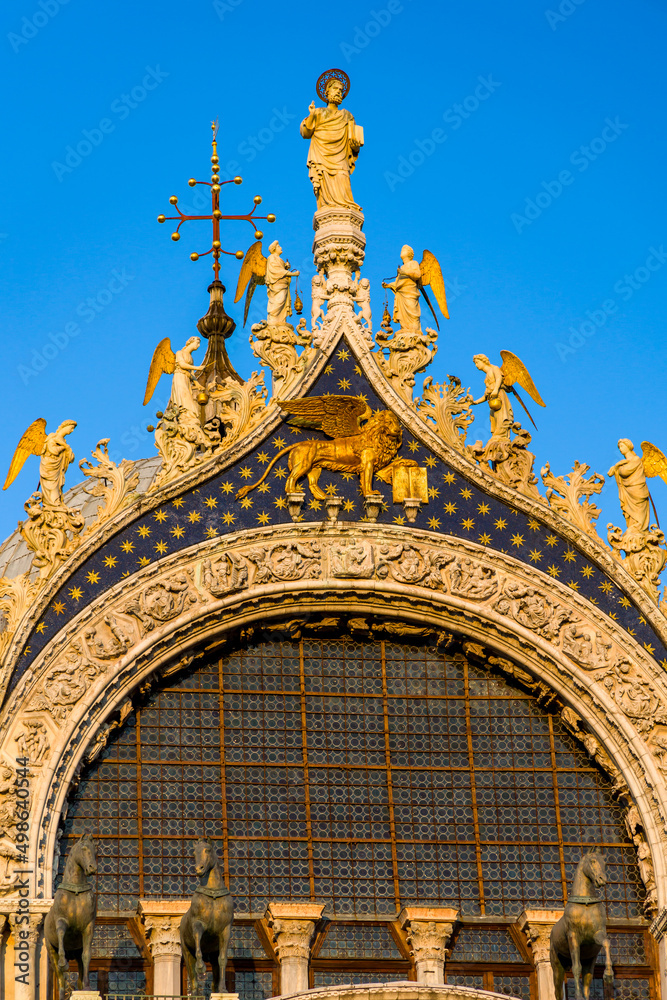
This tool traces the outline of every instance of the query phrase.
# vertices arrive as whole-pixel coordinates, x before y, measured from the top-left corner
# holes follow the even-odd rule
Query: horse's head
[[[584,874],[593,884],[598,889],[606,885],[607,881],[606,874],[606,866],[603,854],[597,850],[587,851],[580,863],[581,869]]]
[[[73,858],[87,877],[97,873],[96,842],[90,834],[83,834],[76,843],[72,853]]]
[[[201,877],[211,870],[218,861],[217,854],[215,847],[209,838],[200,838],[195,841],[194,847],[195,865],[196,874]]]

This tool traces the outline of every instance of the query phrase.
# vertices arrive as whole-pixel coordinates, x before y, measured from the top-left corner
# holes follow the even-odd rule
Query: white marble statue
[[[351,189],[350,177],[355,167],[358,154],[363,143],[363,130],[355,124],[354,115],[340,107],[349,87],[349,80],[346,85],[336,76],[330,76],[321,90],[318,86],[318,91],[325,96],[328,103],[326,107],[316,107],[315,103],[311,102],[308,115],[302,122],[300,128],[301,137],[311,139],[307,162],[309,175],[317,201],[317,208],[344,208],[360,210],[360,206],[354,201]]]

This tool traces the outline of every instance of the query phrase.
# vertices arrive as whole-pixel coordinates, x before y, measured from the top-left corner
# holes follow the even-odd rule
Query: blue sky
[[[39,415],[53,428],[66,417],[78,420],[68,485],[80,480],[78,465],[100,438],[109,437],[111,453],[133,459],[156,453],[146,427],[157,406],[141,407],[152,350],[164,335],[181,347],[208,306],[209,259],[191,263],[189,252],[209,246],[206,223],[191,223],[177,245],[156,221],[172,194],[189,204],[188,177],[209,174],[210,119],[219,117],[221,170],[243,175],[244,186],[223,188],[229,212],[247,212],[256,193],[279,219],[266,233],[279,238],[291,263],[304,271],[302,293],[309,287],[314,201],[305,166],[307,147],[298,130],[323,69],[340,65],[353,81],[346,103],[366,132],[352,188],[366,215],[367,255],[363,273],[370,279],[376,325],[382,313],[381,279],[395,272],[402,243],[432,250],[441,262],[449,289],[450,311],[430,373],[436,381],[453,372],[479,396],[482,382],[471,355],[509,349],[523,358],[547,404],[533,439],[537,471],[548,459],[555,474],[565,473],[577,458],[603,474],[618,459],[617,438],[648,439],[667,451],[665,409],[667,258],[665,195],[664,54],[667,8],[661,0],[557,0],[435,2],[423,0],[278,5],[252,0],[203,0],[100,4],[75,0],[7,0],[2,11],[0,72],[5,95],[0,228],[3,432],[0,459],[3,477],[21,433]],[[35,457],[0,501],[0,538],[12,531],[38,478]],[[245,377],[258,366],[241,328],[242,314],[227,295],[226,306],[240,325],[229,345],[233,363]],[[622,522],[613,483],[600,496],[600,526]],[[223,246],[244,249],[253,241],[251,228],[228,223]],[[651,489],[667,523],[667,486],[658,480]],[[227,257],[222,277],[233,291],[240,265]],[[479,412],[470,438],[485,437],[489,429]],[[166,377],[155,394],[158,404],[168,391]]]

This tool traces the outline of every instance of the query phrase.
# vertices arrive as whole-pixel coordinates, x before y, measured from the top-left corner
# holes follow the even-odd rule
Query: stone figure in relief
[[[402,331],[411,332],[421,332],[420,295],[423,295],[433,315],[436,325],[439,329],[438,320],[425,288],[431,286],[443,316],[449,318],[446,300],[444,281],[441,268],[437,259],[430,251],[424,249],[421,264],[414,259],[414,249],[405,244],[400,251],[401,264],[398,268],[396,279],[392,282],[383,282],[382,287],[394,292],[394,300],[393,321],[399,325]]]
[[[189,338],[184,347],[173,353],[169,337],[164,338],[155,349],[150,367],[144,399],[144,406],[150,401],[162,373],[173,374],[171,394],[171,401],[179,410],[179,419],[188,423],[200,424],[200,408],[194,396],[195,389],[203,390],[203,386],[192,379],[192,373],[200,371],[204,366],[193,364],[192,353],[200,348],[200,337],[194,336]]]
[[[318,95],[327,101],[327,107],[319,108],[311,101],[308,116],[301,122],[300,133],[302,137],[311,140],[307,160],[309,175],[317,201],[317,209],[332,208],[345,208],[360,211],[360,206],[354,201],[351,189],[350,177],[356,165],[356,160],[363,142],[363,131],[355,122],[353,114],[339,107],[349,90],[349,78],[338,70],[336,75],[323,74],[318,83]]]
[[[234,302],[238,302],[247,288],[244,310],[244,327],[247,320],[250,304],[257,285],[265,285],[267,290],[267,326],[285,325],[288,316],[292,315],[290,288],[291,277],[299,277],[300,271],[291,271],[289,262],[282,259],[283,250],[276,239],[269,245],[269,258],[263,256],[261,241],[252,244],[246,253],[241,268]]]
[[[29,426],[20,439],[11,462],[3,489],[7,489],[17,476],[30,454],[40,456],[40,496],[42,508],[64,508],[63,490],[67,468],[74,460],[74,453],[65,439],[77,426],[76,421],[66,420],[52,433],[46,434],[46,419],[38,418]]]
[[[370,281],[366,278],[361,278],[354,287],[355,301],[360,311],[358,315],[360,320],[364,323],[367,330],[372,333],[372,318],[370,298]]]
[[[312,301],[311,314],[311,326],[314,331],[319,321],[324,322],[326,317],[323,309],[323,305],[328,302],[329,296],[326,289],[326,280],[321,274],[315,274],[311,280],[311,297]]]

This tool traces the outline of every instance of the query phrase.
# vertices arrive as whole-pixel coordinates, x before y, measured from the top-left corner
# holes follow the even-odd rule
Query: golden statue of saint
[[[350,112],[339,107],[349,88],[349,79],[346,84],[337,76],[330,76],[322,86],[318,85],[318,91],[328,102],[327,107],[319,108],[311,101],[308,115],[302,122],[300,128],[301,136],[311,140],[307,163],[309,174],[317,200],[317,208],[346,208],[361,211],[360,206],[355,203],[351,190],[350,175],[354,170],[358,154],[363,142],[363,129],[355,124],[354,117]]]

